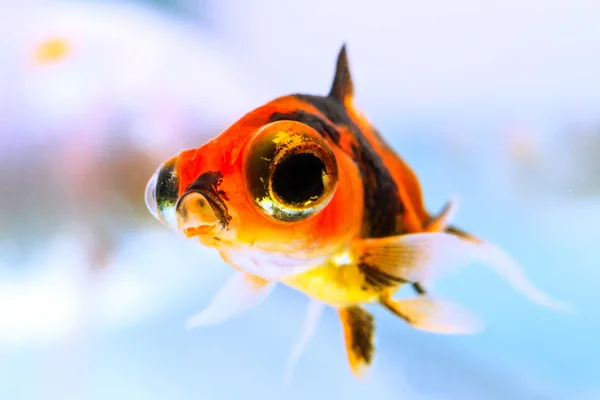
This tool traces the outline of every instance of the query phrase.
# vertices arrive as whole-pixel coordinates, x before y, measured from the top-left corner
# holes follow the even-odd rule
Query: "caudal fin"
[[[518,264],[500,248],[490,243],[480,240],[452,227],[452,233],[419,233],[359,240],[353,243],[352,250],[357,259],[357,265],[364,274],[368,283],[385,287],[394,287],[404,283],[419,283],[429,287],[433,281],[454,270],[475,263],[486,265],[500,275],[519,292],[540,305],[559,310],[570,310],[570,305],[553,299],[530,282]]]
[[[447,228],[446,232],[454,235],[459,237],[459,238],[471,241],[476,243],[480,243],[483,241],[482,240],[453,225],[451,225]]]
[[[547,308],[563,311],[573,311],[573,307],[567,303],[553,299],[530,282],[516,261],[499,247],[491,243],[482,240],[454,226],[450,226],[446,232],[454,235],[471,245],[462,247],[465,249],[465,256],[468,255],[473,261],[477,261],[489,266],[499,275],[503,277],[516,290],[532,301]]]

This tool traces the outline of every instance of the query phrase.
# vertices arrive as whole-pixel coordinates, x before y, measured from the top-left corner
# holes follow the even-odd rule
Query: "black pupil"
[[[312,154],[308,153],[303,153],[290,156],[278,165],[273,175],[272,182],[272,188],[275,194],[288,204],[300,204],[322,195],[325,189],[323,183],[322,174],[325,169],[325,165],[319,158]]]

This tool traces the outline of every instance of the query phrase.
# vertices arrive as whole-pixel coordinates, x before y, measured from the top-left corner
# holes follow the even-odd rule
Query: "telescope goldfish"
[[[375,321],[364,305],[379,304],[416,329],[443,334],[468,334],[480,331],[483,326],[479,318],[449,301],[434,297],[428,288],[432,280],[457,267],[472,263],[483,263],[493,268],[530,299],[545,306],[564,309],[569,306],[552,299],[529,282],[515,261],[498,247],[453,226],[458,201],[453,196],[436,215],[427,211],[419,181],[413,170],[388,146],[380,133],[354,105],[354,89],[345,43],[339,53],[332,86],[327,96],[295,94],[277,98],[249,112],[220,134],[200,147],[182,151],[159,167],[147,185],[146,204],[154,217],[173,230],[219,252],[223,260],[236,270],[234,274],[204,310],[187,321],[188,328],[216,324],[258,306],[279,283],[306,294],[310,299],[302,333],[288,360],[286,371],[287,380],[314,332],[324,307],[333,307],[339,315],[349,364],[352,372],[359,378],[373,362]],[[412,298],[395,299],[396,292],[407,284],[416,292]]]

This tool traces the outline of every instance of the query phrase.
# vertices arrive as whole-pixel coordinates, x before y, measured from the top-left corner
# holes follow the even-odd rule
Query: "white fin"
[[[187,319],[185,324],[186,329],[190,329],[201,326],[206,326],[215,325],[250,310],[263,302],[273,290],[276,282],[270,282],[249,274],[241,272],[235,272],[234,274],[217,293],[206,308],[197,314]]]
[[[477,242],[446,233],[419,233],[399,236],[397,240],[397,246],[402,250],[397,261],[402,271],[402,277],[413,282],[422,282],[427,286],[428,282],[460,267],[475,263],[482,263],[487,265],[504,278],[518,291],[536,303],[549,308],[566,311],[571,309],[570,305],[553,299],[529,281],[517,263],[501,249],[489,243]]]
[[[284,377],[284,385],[286,386],[290,384],[294,370],[300,357],[304,352],[311,340],[321,319],[324,308],[324,304],[318,301],[311,299],[308,304],[303,324],[300,335],[291,352],[288,358],[286,365]]]
[[[442,232],[446,230],[450,225],[454,219],[457,213],[458,209],[458,199],[456,195],[452,195],[438,216],[432,219],[427,225],[424,229],[425,232]]]
[[[451,302],[432,298],[428,296],[417,296],[419,297],[403,300],[386,299],[381,302],[391,311],[408,322],[412,326],[420,330],[441,334],[471,334],[479,332],[483,330],[483,324],[481,320],[463,308]]]

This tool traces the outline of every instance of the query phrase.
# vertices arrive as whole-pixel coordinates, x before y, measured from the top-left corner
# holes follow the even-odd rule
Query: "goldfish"
[[[473,263],[483,263],[494,269],[518,290],[541,305],[565,310],[569,306],[553,299],[529,282],[519,265],[499,247],[469,234],[453,225],[458,203],[456,196],[451,197],[437,214],[426,210],[420,183],[414,171],[385,141],[383,137],[354,104],[354,86],[344,43],[338,55],[333,82],[326,96],[296,94],[279,97],[247,113],[216,137],[197,148],[184,150],[160,165],[148,183],[145,194],[147,207],[156,219],[184,237],[216,250],[235,272],[204,309],[186,321],[187,328],[217,324],[255,308],[267,298],[278,283],[305,294],[309,300],[303,327],[285,368],[287,380],[314,333],[325,307],[334,308],[338,313],[350,371],[360,378],[372,364],[375,353],[375,320],[367,305],[377,304],[418,330],[442,334],[471,334],[481,331],[483,324],[479,318],[456,304],[431,294],[432,282],[458,267]],[[401,300],[395,295],[404,286],[414,289],[415,295]]]

